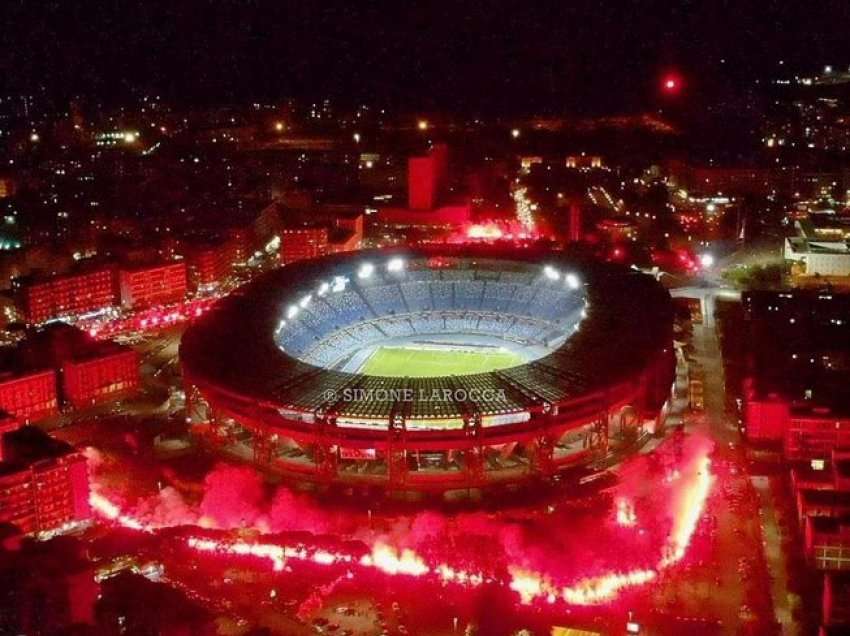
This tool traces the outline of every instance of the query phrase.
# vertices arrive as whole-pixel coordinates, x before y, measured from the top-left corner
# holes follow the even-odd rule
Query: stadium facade
[[[659,424],[673,383],[672,310],[668,293],[653,279],[633,271],[559,252],[442,246],[438,248],[364,251],[300,262],[265,274],[231,294],[185,332],[180,353],[193,429],[221,449],[297,481],[402,492],[467,490],[551,478],[566,470],[601,462]],[[373,354],[386,346],[447,352],[511,352],[523,362],[479,374],[448,368],[446,374],[425,377],[402,368],[381,376],[362,372]]]

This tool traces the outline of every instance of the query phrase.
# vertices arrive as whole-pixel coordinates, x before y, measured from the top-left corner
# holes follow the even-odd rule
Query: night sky
[[[4,0],[1,11],[4,25],[0,74],[6,92],[31,91],[42,85],[58,98],[81,94],[118,102],[134,92],[153,91],[185,103],[244,102],[254,99],[327,96],[346,103],[365,101],[414,110],[440,109],[489,113],[584,111],[613,112],[640,110],[651,104],[659,76],[667,69],[680,70],[690,87],[713,91],[738,90],[757,77],[766,78],[797,69],[812,73],[828,62],[841,69],[850,63],[850,3],[834,0],[811,2],[694,1],[681,3],[487,0],[460,2],[277,1],[62,1]]]

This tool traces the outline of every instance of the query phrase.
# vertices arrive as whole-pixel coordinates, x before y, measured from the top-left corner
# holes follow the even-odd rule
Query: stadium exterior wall
[[[483,488],[538,479],[547,480],[566,470],[598,463],[610,455],[610,441],[618,415],[627,409],[636,409],[641,423],[654,430],[670,392],[674,359],[662,350],[639,376],[630,381],[557,405],[545,414],[542,408],[534,410],[527,422],[488,427],[468,421],[458,430],[410,430],[388,426],[386,430],[366,430],[336,425],[332,416],[312,422],[299,422],[281,416],[276,405],[263,403],[186,376],[187,399],[203,401],[209,415],[204,437],[215,446],[226,445],[228,425],[233,420],[252,435],[252,463],[294,480],[351,486],[366,485],[392,491],[442,491],[454,489]],[[529,465],[523,470],[490,470],[479,468],[479,459],[488,450],[514,444],[524,445],[530,450]],[[437,451],[463,453],[463,470],[421,473],[407,469],[404,459],[412,454]],[[340,455],[353,450],[363,451],[362,457],[390,458],[397,455],[400,461],[388,462],[386,473],[379,475],[352,475],[338,469]],[[553,452],[556,442],[568,433],[584,428],[593,429],[592,443],[585,450],[560,458]],[[315,462],[273,460],[272,447],[281,439],[289,439],[314,452]]]

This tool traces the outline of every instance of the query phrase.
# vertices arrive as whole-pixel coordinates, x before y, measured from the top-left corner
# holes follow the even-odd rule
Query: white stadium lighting
[[[322,282],[320,286],[319,287],[317,292],[319,296],[324,296],[330,289],[330,284],[326,282]]]
[[[300,303],[299,303],[301,308],[306,308],[309,304],[312,299],[312,296],[310,293],[301,299]]]
[[[299,310],[298,306],[296,305],[292,305],[288,308],[287,313],[287,318],[293,318],[298,314]]]
[[[358,274],[358,278],[364,279],[370,277],[374,271],[374,266],[370,263],[363,263],[359,269]]]
[[[555,268],[548,265],[544,267],[544,273],[546,277],[552,280],[558,280],[560,276],[559,272]]]
[[[579,288],[581,284],[579,277],[575,274],[571,273],[565,274],[565,282],[569,288],[575,290]]]
[[[331,291],[335,292],[339,292],[344,290],[348,281],[348,279],[342,276],[336,276],[333,281],[333,285],[332,286]]]
[[[403,259],[399,258],[394,258],[387,262],[387,271],[392,272],[399,272],[403,270],[405,264]]]

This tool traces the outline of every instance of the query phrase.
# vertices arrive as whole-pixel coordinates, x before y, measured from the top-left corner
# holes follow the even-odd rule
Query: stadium
[[[435,248],[361,251],[299,262],[265,273],[221,301],[186,331],[179,350],[193,430],[218,449],[299,483],[408,494],[460,492],[555,478],[567,471],[591,469],[627,451],[660,426],[673,381],[672,309],[668,293],[652,278],[627,269],[560,252],[443,246]]]

